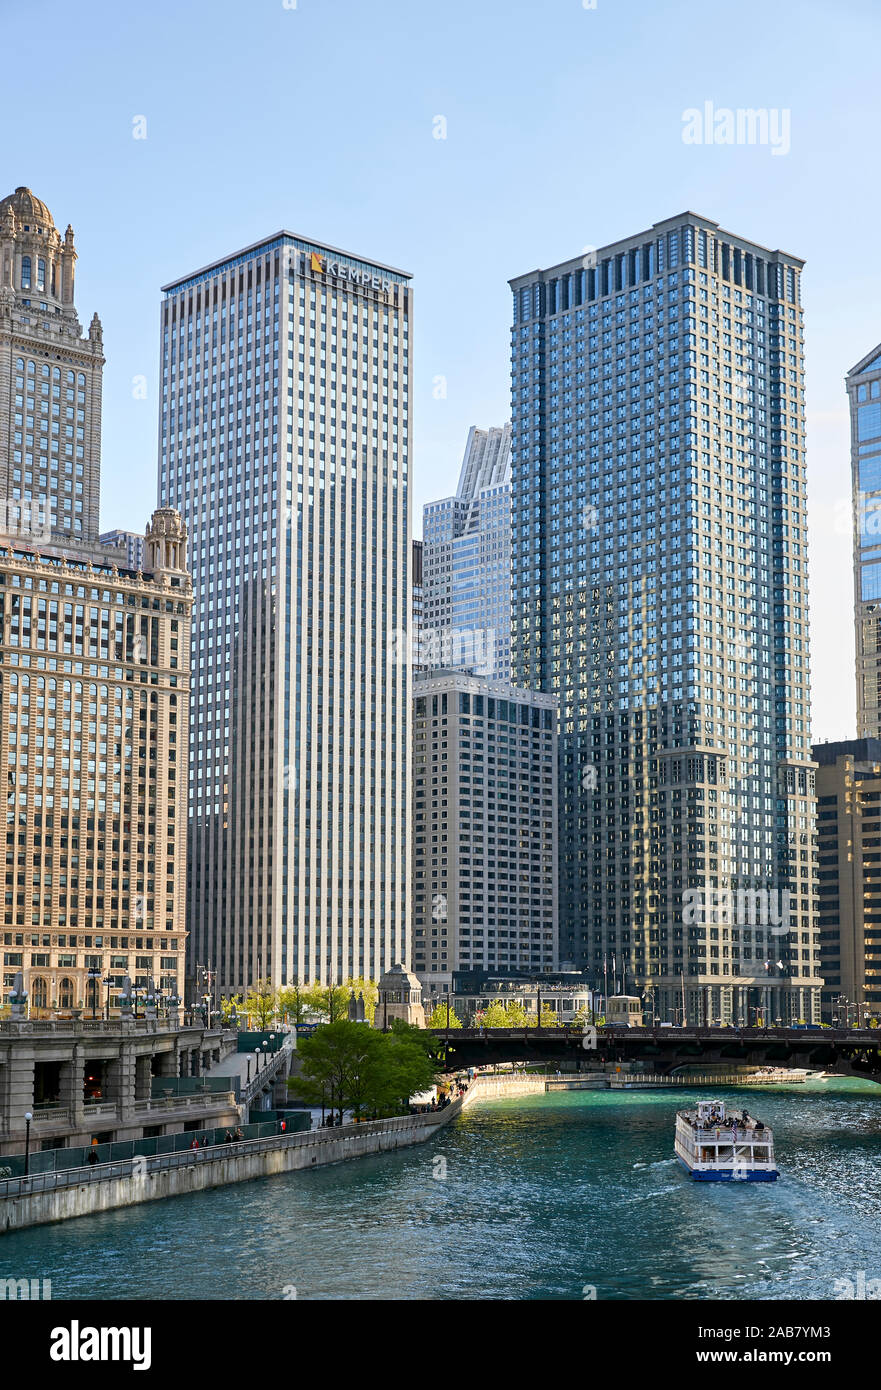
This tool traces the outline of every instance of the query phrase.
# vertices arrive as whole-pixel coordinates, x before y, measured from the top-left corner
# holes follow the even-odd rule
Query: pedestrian
[[[241,1141],[244,1137],[243,1132],[241,1128],[237,1128],[234,1136],[236,1141]]]
[[[233,1136],[231,1132],[227,1130],[224,1137],[224,1144],[228,1144],[233,1142]]]
[[[91,1165],[95,1165],[100,1161],[96,1145],[89,1148],[88,1157],[88,1163]]]
[[[194,1136],[190,1144],[189,1148],[192,1150],[199,1150],[199,1144],[198,1137]]]

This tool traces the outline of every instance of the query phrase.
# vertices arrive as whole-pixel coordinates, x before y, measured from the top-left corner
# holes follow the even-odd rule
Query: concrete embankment
[[[0,1233],[190,1193],[221,1186],[392,1151],[430,1139],[462,1109],[463,1099],[457,1099],[442,1111],[261,1140],[153,1158],[138,1158],[91,1168],[0,1181]]]
[[[512,1097],[542,1093],[546,1091],[546,1078],[540,1075],[516,1076],[480,1076],[475,1078],[464,1098],[465,1106],[476,1100],[500,1097]]]
[[[0,1181],[0,1233],[197,1192],[212,1188],[388,1152],[429,1140],[465,1106],[476,1100],[542,1093],[546,1089],[544,1076],[481,1076],[474,1079],[465,1095],[440,1111],[325,1130],[318,1130],[154,1157],[142,1157],[88,1168],[38,1174]]]

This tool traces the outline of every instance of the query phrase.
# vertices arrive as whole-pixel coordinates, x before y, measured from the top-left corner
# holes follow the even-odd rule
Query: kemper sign
[[[310,267],[313,271],[330,275],[337,279],[346,281],[379,291],[390,292],[393,284],[390,279],[368,270],[344,265],[335,260],[323,257],[315,253],[310,253]]]

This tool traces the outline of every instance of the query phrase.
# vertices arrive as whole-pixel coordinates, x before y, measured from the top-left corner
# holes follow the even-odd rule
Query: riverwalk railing
[[[24,1175],[0,1180],[0,1201],[70,1187],[129,1177],[142,1177],[160,1172],[224,1159],[298,1147],[321,1146],[334,1141],[352,1141],[367,1135],[393,1133],[413,1127],[427,1127],[444,1123],[450,1116],[455,1103],[435,1112],[348,1124],[331,1128],[220,1144],[204,1148],[152,1156],[135,1156],[131,1159],[57,1171]]]
[[[602,1073],[613,1086],[633,1086],[642,1085],[664,1087],[728,1086],[794,1084],[803,1084],[806,1079],[804,1073],[782,1069],[779,1074],[705,1072],[700,1074],[626,1073]]]
[[[269,1082],[274,1083],[280,1072],[287,1067],[294,1047],[294,1035],[287,1035],[281,1046],[264,1060],[260,1069],[251,1076],[250,1081],[242,1080],[241,1091],[241,1102],[247,1105],[262,1091]]]

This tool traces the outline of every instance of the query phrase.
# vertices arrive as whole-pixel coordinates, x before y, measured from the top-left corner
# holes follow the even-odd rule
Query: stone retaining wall
[[[387,1152],[428,1140],[461,1110],[464,1101],[460,1098],[441,1111],[367,1125],[348,1125],[333,1131],[317,1130],[302,1136],[294,1135],[271,1144],[261,1140],[259,1151],[237,1152],[226,1146],[216,1155],[210,1150],[196,1151],[184,1164],[162,1168],[143,1160],[143,1171],[101,1179],[97,1169],[92,1181],[16,1196],[0,1197],[0,1232],[59,1221],[135,1204],[203,1191],[211,1188]]]

